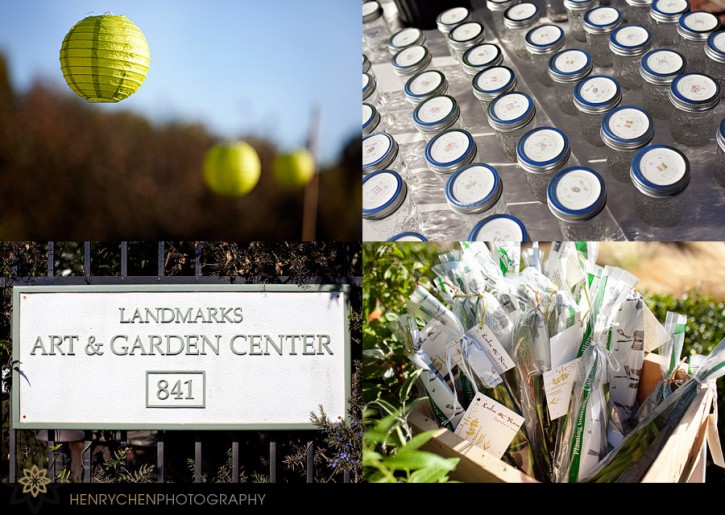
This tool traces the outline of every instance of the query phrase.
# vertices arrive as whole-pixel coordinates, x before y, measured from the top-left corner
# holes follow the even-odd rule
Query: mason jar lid
[[[374,78],[371,74],[367,73],[362,73],[362,96],[363,100],[364,100],[371,96],[374,92],[376,88],[376,82]]]
[[[371,63],[367,56],[364,54],[362,54],[362,69],[363,73],[368,73],[371,67]]]
[[[598,0],[564,0],[563,4],[566,9],[573,11],[587,11],[598,5]]]
[[[446,199],[451,210],[461,214],[469,214],[482,213],[492,208],[502,195],[503,187],[497,171],[487,164],[475,163],[463,167],[450,176],[446,184],[445,191]]]
[[[552,24],[545,24],[533,28],[528,31],[525,37],[525,44],[529,53],[535,55],[546,55],[551,54],[562,49],[565,43],[565,37],[564,32],[559,26]]]
[[[725,152],[725,118],[724,118],[721,123],[717,134],[716,139],[721,149]]]
[[[531,26],[539,20],[540,16],[539,9],[534,3],[524,2],[512,6],[507,9],[504,14],[504,26],[509,29],[519,29]]]
[[[449,129],[433,137],[426,146],[425,151],[425,159],[428,166],[433,172],[444,174],[449,174],[461,167],[473,161],[477,151],[475,143],[471,135],[467,131],[460,129]]]
[[[412,103],[417,104],[433,96],[441,95],[447,93],[448,85],[446,78],[440,71],[434,70],[426,70],[416,74],[409,79],[406,83],[403,90],[406,97]]]
[[[719,63],[725,63],[725,30],[721,30],[711,34],[708,38],[705,50],[706,55],[711,59]]]
[[[439,31],[447,35],[455,26],[470,19],[470,13],[468,9],[464,7],[454,7],[456,8],[449,9],[439,14],[436,21],[437,25]]]
[[[392,237],[385,241],[392,242],[427,242],[428,240],[426,237],[419,233],[415,232],[403,232]]]
[[[400,76],[406,76],[411,75],[423,70],[431,63],[432,58],[430,53],[426,47],[422,45],[414,45],[401,50],[393,57],[391,62],[394,72]]]
[[[455,27],[451,31],[448,35],[448,41],[450,45],[454,50],[463,51],[484,41],[485,37],[483,24],[471,21],[469,22],[462,23]]]
[[[389,51],[394,54],[405,48],[415,45],[423,45],[425,42],[425,35],[422,30],[412,27],[405,28],[397,32],[390,37],[387,43]]]
[[[379,18],[383,15],[383,10],[380,4],[376,1],[367,1],[362,4],[363,23],[367,23],[375,20]]]
[[[697,73],[686,73],[677,77],[671,82],[669,95],[670,100],[675,107],[684,111],[691,112],[699,112],[714,109],[719,103],[721,96],[721,91],[720,86],[717,81],[706,75]]]
[[[375,131],[379,124],[381,119],[380,113],[378,111],[373,105],[366,103],[362,103],[362,134],[365,135],[369,134]]]
[[[407,192],[407,186],[405,182],[397,172],[390,170],[381,170],[372,173],[363,178],[363,186],[362,217],[371,220],[381,220],[391,215],[399,208],[406,198]]]
[[[511,6],[518,0],[487,0],[486,5],[489,11],[496,12],[500,12],[505,11]]]
[[[473,91],[474,95],[481,100],[487,101],[491,101],[500,95],[511,91],[516,87],[517,81],[514,72],[509,68],[505,66],[494,66],[478,73],[472,81]]]
[[[460,118],[460,109],[455,99],[448,95],[440,95],[428,99],[421,103],[414,109],[413,116],[413,121],[415,125],[421,132],[430,133],[437,133],[450,127]]]
[[[470,75],[475,75],[480,71],[492,66],[498,66],[503,60],[503,55],[500,48],[497,45],[489,43],[484,43],[472,47],[465,52],[462,59],[462,66],[465,72]]]
[[[583,27],[585,31],[591,34],[608,34],[618,27],[622,24],[622,15],[620,11],[613,7],[605,6],[592,9],[586,12],[583,18]]]
[[[643,148],[637,152],[633,159],[630,171],[631,180],[636,188],[645,195],[658,198],[671,197],[683,193],[690,181],[690,163],[684,154],[675,148],[663,145],[652,145]]]
[[[653,0],[625,0],[625,3],[630,6],[635,7],[646,7],[651,6]]]
[[[549,58],[548,70],[550,77],[556,82],[564,83],[577,82],[589,75],[592,69],[592,64],[590,55],[583,50],[577,49],[567,49],[556,53]]]
[[[576,166],[568,168],[554,175],[550,181],[547,190],[547,203],[550,210],[558,219],[568,222],[577,222],[589,220],[601,212],[606,205],[607,194],[604,181],[598,173],[587,167]]]
[[[631,106],[620,106],[607,113],[602,120],[601,131],[601,136],[604,143],[611,148],[619,150],[630,150],[637,149],[649,144],[654,135],[654,123],[651,116],[642,108]]]
[[[394,138],[389,134],[384,132],[380,132],[366,136],[362,141],[363,155],[363,173],[366,174],[376,170],[380,170],[388,168],[395,160],[398,154],[398,145]]]
[[[675,51],[666,49],[656,49],[648,52],[641,58],[640,69],[640,74],[645,81],[653,84],[664,85],[668,85],[679,75],[685,72],[686,65],[686,61],[683,55]]]
[[[503,132],[511,132],[520,128],[524,127],[533,120],[536,110],[532,99],[528,94],[521,92],[510,92],[499,96],[490,103],[487,114],[489,125],[496,130]]]
[[[650,48],[652,40],[652,36],[650,31],[644,27],[636,25],[623,25],[614,30],[610,35],[610,48],[613,53],[622,56],[638,56],[643,54]]]
[[[622,95],[621,88],[617,80],[609,76],[601,75],[595,75],[579,82],[575,87],[574,92],[573,103],[578,109],[586,114],[599,114],[607,112],[617,107],[620,103],[622,99]]]
[[[526,133],[518,142],[516,148],[517,160],[524,170],[534,173],[545,173],[557,170],[564,166],[570,157],[571,152],[567,136],[561,130],[551,127],[538,127]]]
[[[705,41],[712,32],[717,31],[720,27],[719,19],[715,15],[705,12],[697,11],[695,12],[689,12],[681,15],[679,19],[677,30],[678,34],[685,39],[695,41]]]
[[[650,15],[655,21],[666,23],[677,23],[677,22],[682,14],[689,11],[690,7],[688,0],[653,0],[651,7]]]
[[[528,235],[524,225],[519,219],[511,215],[505,214],[498,214],[487,217],[475,224],[468,236],[467,241],[507,242],[510,241],[519,241],[524,242],[528,241]]]

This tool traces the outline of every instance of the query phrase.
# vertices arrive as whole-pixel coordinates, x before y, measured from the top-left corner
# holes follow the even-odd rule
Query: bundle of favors
[[[546,482],[640,482],[702,387],[712,387],[714,380],[725,373],[725,339],[707,356],[692,356],[688,363],[681,358],[687,320],[684,315],[668,312],[663,326],[656,320],[635,288],[638,279],[623,269],[595,265],[599,244],[587,242],[553,242],[545,258],[536,243],[522,252],[520,243],[463,242],[457,249],[440,254],[431,290],[418,286],[395,324],[394,333],[406,343],[409,358],[417,369],[419,387],[428,398],[438,423],[538,480]],[[636,401],[646,350],[659,352],[663,378],[642,403]]]

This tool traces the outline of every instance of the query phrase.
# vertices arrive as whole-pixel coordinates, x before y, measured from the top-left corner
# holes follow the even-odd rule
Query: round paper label
[[[391,141],[386,134],[376,134],[363,140],[363,166],[366,166],[378,161],[386,155],[391,150]]]
[[[565,148],[565,140],[559,132],[551,129],[543,129],[537,131],[526,139],[523,146],[523,150],[526,157],[532,161],[541,163],[549,161],[559,156]]]
[[[684,177],[686,168],[686,163],[682,156],[673,150],[668,148],[656,148],[645,153],[639,163],[642,174],[648,181],[660,186],[668,186],[676,183]]]
[[[603,26],[609,25],[616,22],[620,15],[618,11],[611,7],[599,7],[588,12],[588,19],[591,24]]]
[[[393,46],[402,48],[411,45],[417,41],[420,37],[421,33],[420,29],[414,28],[407,28],[400,31],[393,36],[392,41]]]
[[[367,104],[363,104],[362,107],[362,125],[365,126],[373,117],[373,109],[371,106]]]
[[[395,57],[395,62],[398,66],[407,67],[412,66],[420,62],[425,57],[426,51],[425,46],[417,45],[401,50]]]
[[[437,88],[441,85],[443,78],[441,73],[434,71],[427,71],[415,77],[409,84],[409,88],[412,93],[416,95],[424,95],[429,93]]]
[[[654,2],[658,10],[663,13],[668,14],[680,13],[686,10],[689,6],[686,0],[662,0]]]
[[[418,118],[425,123],[435,123],[440,121],[450,115],[453,110],[454,106],[452,99],[446,96],[438,96],[424,102],[418,109]]]
[[[370,210],[376,209],[384,205],[395,197],[398,184],[398,180],[396,176],[389,172],[384,172],[374,176],[364,182],[363,197],[363,210]]]
[[[506,12],[506,16],[510,19],[515,21],[524,20],[530,18],[536,14],[537,8],[535,4],[531,3],[522,3],[512,7]]]
[[[636,47],[644,44],[650,38],[648,31],[643,27],[634,25],[630,25],[624,27],[616,32],[616,41],[619,45],[627,47]]]
[[[460,42],[464,42],[469,41],[479,36],[483,30],[483,27],[479,24],[475,22],[471,22],[456,26],[451,33],[451,38],[456,41]]]
[[[657,74],[666,75],[673,74],[682,68],[684,62],[681,56],[677,53],[670,50],[658,50],[650,55],[647,60],[648,67]]]
[[[688,100],[697,102],[709,100],[716,94],[717,85],[710,77],[698,74],[691,74],[683,77],[677,84],[677,90],[682,96]]]
[[[555,68],[564,73],[574,73],[581,70],[586,66],[587,60],[587,54],[581,50],[574,49],[570,50],[567,50],[561,53],[554,62]]]
[[[723,53],[725,53],[725,30],[717,35],[713,38],[713,44],[714,48]]]
[[[469,12],[465,7],[459,7],[448,10],[441,14],[440,18],[440,22],[446,25],[450,25],[457,24],[461,22],[468,16]]]
[[[615,97],[617,90],[617,85],[611,78],[599,76],[585,80],[580,90],[580,96],[585,101],[594,104],[601,104],[609,102]]]
[[[684,15],[683,23],[689,30],[696,32],[709,32],[714,30],[718,25],[718,19],[712,14],[704,12],[694,12]]]
[[[441,164],[445,164],[453,162],[464,156],[469,149],[469,140],[466,134],[461,131],[453,130],[439,136],[432,145],[430,150],[430,154],[433,160]]]
[[[523,238],[523,234],[519,225],[514,221],[505,217],[500,217],[492,220],[487,223],[480,228],[475,236],[477,241],[490,241],[494,242],[521,241]]]
[[[503,95],[496,100],[493,109],[495,116],[503,121],[513,120],[521,117],[527,112],[531,105],[529,98],[519,93],[514,92]]]
[[[369,1],[362,4],[362,11],[363,17],[367,16],[373,13],[380,8],[380,7],[377,1]]]
[[[512,80],[512,72],[508,69],[504,67],[493,67],[480,74],[477,81],[478,88],[483,91],[494,91],[503,87]]]
[[[559,27],[554,25],[543,25],[545,26],[538,27],[532,30],[528,39],[534,44],[543,46],[548,45],[560,39],[563,34],[563,30]]]
[[[458,200],[461,204],[469,205],[481,201],[491,193],[493,189],[495,181],[494,176],[489,168],[482,166],[472,166],[461,172],[456,179],[452,186],[453,197]]]
[[[477,45],[467,52],[466,57],[466,61],[473,66],[484,66],[494,60],[500,53],[496,45],[486,44]]]
[[[640,110],[630,108],[626,108],[620,110],[613,114],[609,120],[609,129],[617,137],[627,140],[637,139],[643,136],[650,128],[650,122],[646,115]]]
[[[565,174],[559,181],[556,188],[556,195],[561,205],[570,210],[582,210],[591,207],[599,197],[601,193],[601,186],[596,177],[589,171],[582,169],[577,169]]]

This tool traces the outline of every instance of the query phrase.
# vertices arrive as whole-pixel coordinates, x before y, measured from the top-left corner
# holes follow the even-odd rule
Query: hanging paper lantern
[[[90,102],[119,102],[136,92],[145,80],[150,65],[150,52],[145,38],[140,29],[125,16],[110,15],[88,16],[75,24],[64,38],[60,53],[60,63],[64,78],[71,89],[80,96]]]
[[[261,164],[257,153],[252,146],[244,142],[231,142],[216,145],[209,150],[205,158],[203,166],[203,174],[206,185],[216,194],[227,196],[241,196],[247,194],[255,187],[259,180],[261,172]]]
[[[289,188],[299,188],[306,185],[312,178],[315,172],[315,165],[313,156],[308,150],[301,148],[289,153],[278,155],[275,160],[273,168],[275,178],[280,185]]]

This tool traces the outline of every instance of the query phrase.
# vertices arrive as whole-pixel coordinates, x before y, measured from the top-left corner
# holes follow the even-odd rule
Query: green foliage
[[[104,461],[100,467],[96,467],[94,473],[94,481],[104,483],[150,483],[155,482],[154,467],[153,465],[146,463],[139,465],[135,470],[131,468],[128,462],[133,449],[127,448],[116,450],[109,458]]]

